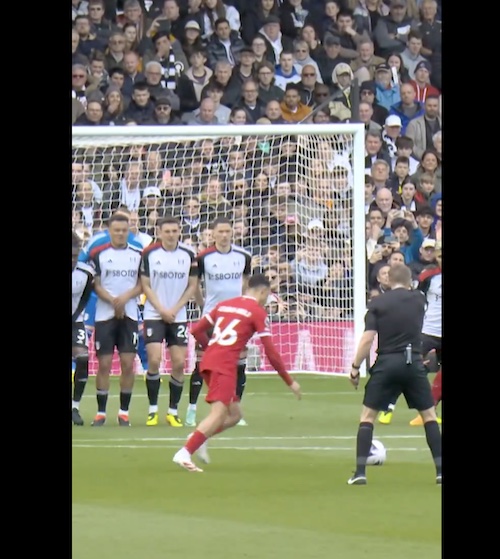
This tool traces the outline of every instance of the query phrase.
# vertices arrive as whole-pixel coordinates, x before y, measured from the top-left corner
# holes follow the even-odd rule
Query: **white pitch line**
[[[254,446],[250,447],[228,446],[219,446],[215,447],[211,447],[211,450],[228,450],[251,451],[339,451],[353,452],[354,447],[339,447],[327,446],[329,447],[315,446],[288,447],[282,446]],[[126,449],[157,449],[161,450],[170,449],[178,449],[178,445],[103,445],[81,444],[74,444],[73,448]],[[386,448],[387,452],[398,452],[402,451],[419,452],[429,450],[425,448],[405,447]]]
[[[351,391],[341,391],[333,392],[335,391],[315,392],[302,392],[302,395],[307,396],[315,396],[348,395],[355,396],[360,394],[353,390]],[[252,396],[277,396],[292,397],[293,395],[287,392],[245,392],[245,397]],[[146,398],[148,394],[139,394],[132,394],[132,400],[136,398]],[[119,398],[119,394],[109,394],[108,397],[110,399],[115,399]]]
[[[216,441],[261,441],[265,440],[272,441],[312,440],[351,440],[356,439],[356,436],[288,436],[284,437],[280,436],[259,436],[227,437],[216,436]],[[82,439],[74,439],[75,443],[98,443],[102,441],[103,444],[111,442],[164,442],[185,441],[186,437],[148,437],[144,438],[114,438],[98,439],[94,438]],[[381,440],[390,439],[424,439],[424,435],[389,435],[385,436],[375,437]]]

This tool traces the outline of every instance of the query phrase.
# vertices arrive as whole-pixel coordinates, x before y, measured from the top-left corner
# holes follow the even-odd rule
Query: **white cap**
[[[194,29],[200,31],[202,31],[198,22],[194,20],[189,20],[185,25],[184,29]]]
[[[324,230],[324,225],[322,220],[318,219],[312,219],[308,224],[308,229],[311,230],[315,228],[319,228],[320,230]]]
[[[143,192],[143,197],[154,196],[161,198],[162,197],[161,190],[157,187],[149,186],[151,187],[146,187]]]
[[[399,116],[395,115],[390,115],[386,118],[385,122],[385,126],[388,127],[395,126],[402,127],[402,122]]]
[[[425,239],[424,239],[421,245],[422,248],[436,248],[436,240],[434,239],[427,238]]]

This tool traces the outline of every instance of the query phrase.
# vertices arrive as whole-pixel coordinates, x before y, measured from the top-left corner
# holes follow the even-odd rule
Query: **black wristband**
[[[360,368],[360,366],[357,366],[353,364],[351,365],[352,369],[359,370]]]

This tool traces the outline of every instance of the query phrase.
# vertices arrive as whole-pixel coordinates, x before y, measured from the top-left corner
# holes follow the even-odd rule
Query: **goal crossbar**
[[[365,134],[364,125],[360,123],[341,123],[337,124],[275,124],[180,126],[72,126],[72,148],[77,149],[97,147],[103,148],[127,146],[135,146],[147,144],[156,145],[175,142],[180,143],[188,143],[196,140],[217,139],[232,137],[293,137],[297,138],[306,136],[329,137],[348,135],[352,137],[350,161],[352,168],[352,259],[354,304],[352,319],[352,336],[345,348],[349,347],[342,370],[307,370],[307,360],[305,369],[298,372],[345,374],[352,358],[355,345],[360,338],[364,327],[364,316],[366,309],[365,207],[364,190],[365,167],[364,163],[365,153],[364,140]],[[361,373],[364,377],[367,373],[363,367]],[[303,326],[307,331],[307,321]],[[324,339],[324,344],[328,345],[328,340]]]

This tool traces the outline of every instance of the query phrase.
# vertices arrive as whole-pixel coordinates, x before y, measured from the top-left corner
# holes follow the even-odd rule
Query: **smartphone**
[[[399,79],[396,68],[394,67],[395,66],[391,67],[392,78],[395,85],[398,85],[399,83]]]

